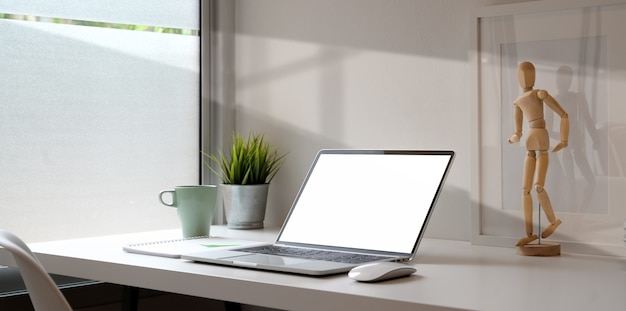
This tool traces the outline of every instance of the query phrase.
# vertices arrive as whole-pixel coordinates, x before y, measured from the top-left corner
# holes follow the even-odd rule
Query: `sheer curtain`
[[[4,1],[0,2],[0,166],[0,227],[16,232],[30,241],[37,241],[176,227],[178,223],[175,209],[162,206],[157,201],[158,191],[180,184],[199,184],[200,98],[200,39],[198,33],[200,22],[199,1],[110,0]]]

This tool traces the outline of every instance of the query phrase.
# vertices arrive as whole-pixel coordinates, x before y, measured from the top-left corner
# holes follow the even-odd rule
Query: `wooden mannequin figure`
[[[529,62],[523,62],[518,67],[518,80],[523,92],[514,102],[514,121],[515,131],[508,139],[509,143],[519,142],[522,135],[522,123],[524,116],[528,120],[529,128],[526,141],[527,154],[524,161],[522,184],[523,191],[522,202],[526,235],[518,241],[517,246],[522,247],[539,238],[533,231],[533,204],[531,194],[533,178],[535,182],[534,187],[540,204],[547,218],[550,223],[542,233],[541,237],[546,238],[552,234],[562,222],[555,215],[547,192],[544,188],[548,166],[549,137],[544,118],[544,104],[561,117],[560,130],[560,143],[551,151],[556,152],[568,146],[569,122],[567,113],[547,91],[533,89],[535,81],[535,66]]]

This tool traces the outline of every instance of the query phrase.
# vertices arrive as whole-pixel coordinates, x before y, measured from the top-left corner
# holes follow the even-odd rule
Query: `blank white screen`
[[[382,250],[392,252],[411,253],[447,167],[451,156],[447,155],[367,154],[321,154],[300,196],[280,237],[281,242],[303,243],[341,247]]]

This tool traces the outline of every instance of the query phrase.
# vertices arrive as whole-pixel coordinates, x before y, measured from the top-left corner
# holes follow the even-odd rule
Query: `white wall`
[[[265,225],[278,225],[282,223],[304,176],[317,150],[323,148],[452,149],[459,153],[427,233],[431,237],[470,240],[470,139],[470,65],[468,61],[471,10],[480,5],[503,4],[517,1],[422,0],[262,0],[239,0],[236,4],[236,129],[244,133],[250,130],[263,131],[273,144],[288,153],[287,163],[274,181],[270,191],[270,203]]]

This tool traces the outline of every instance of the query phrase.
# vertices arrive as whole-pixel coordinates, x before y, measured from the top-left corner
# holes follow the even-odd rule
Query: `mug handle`
[[[172,207],[177,207],[176,202],[176,194],[175,190],[171,189],[173,190],[166,190],[160,191],[159,196],[159,201],[164,205]],[[166,193],[171,193],[172,199],[172,203],[168,203],[163,200],[163,195]]]

